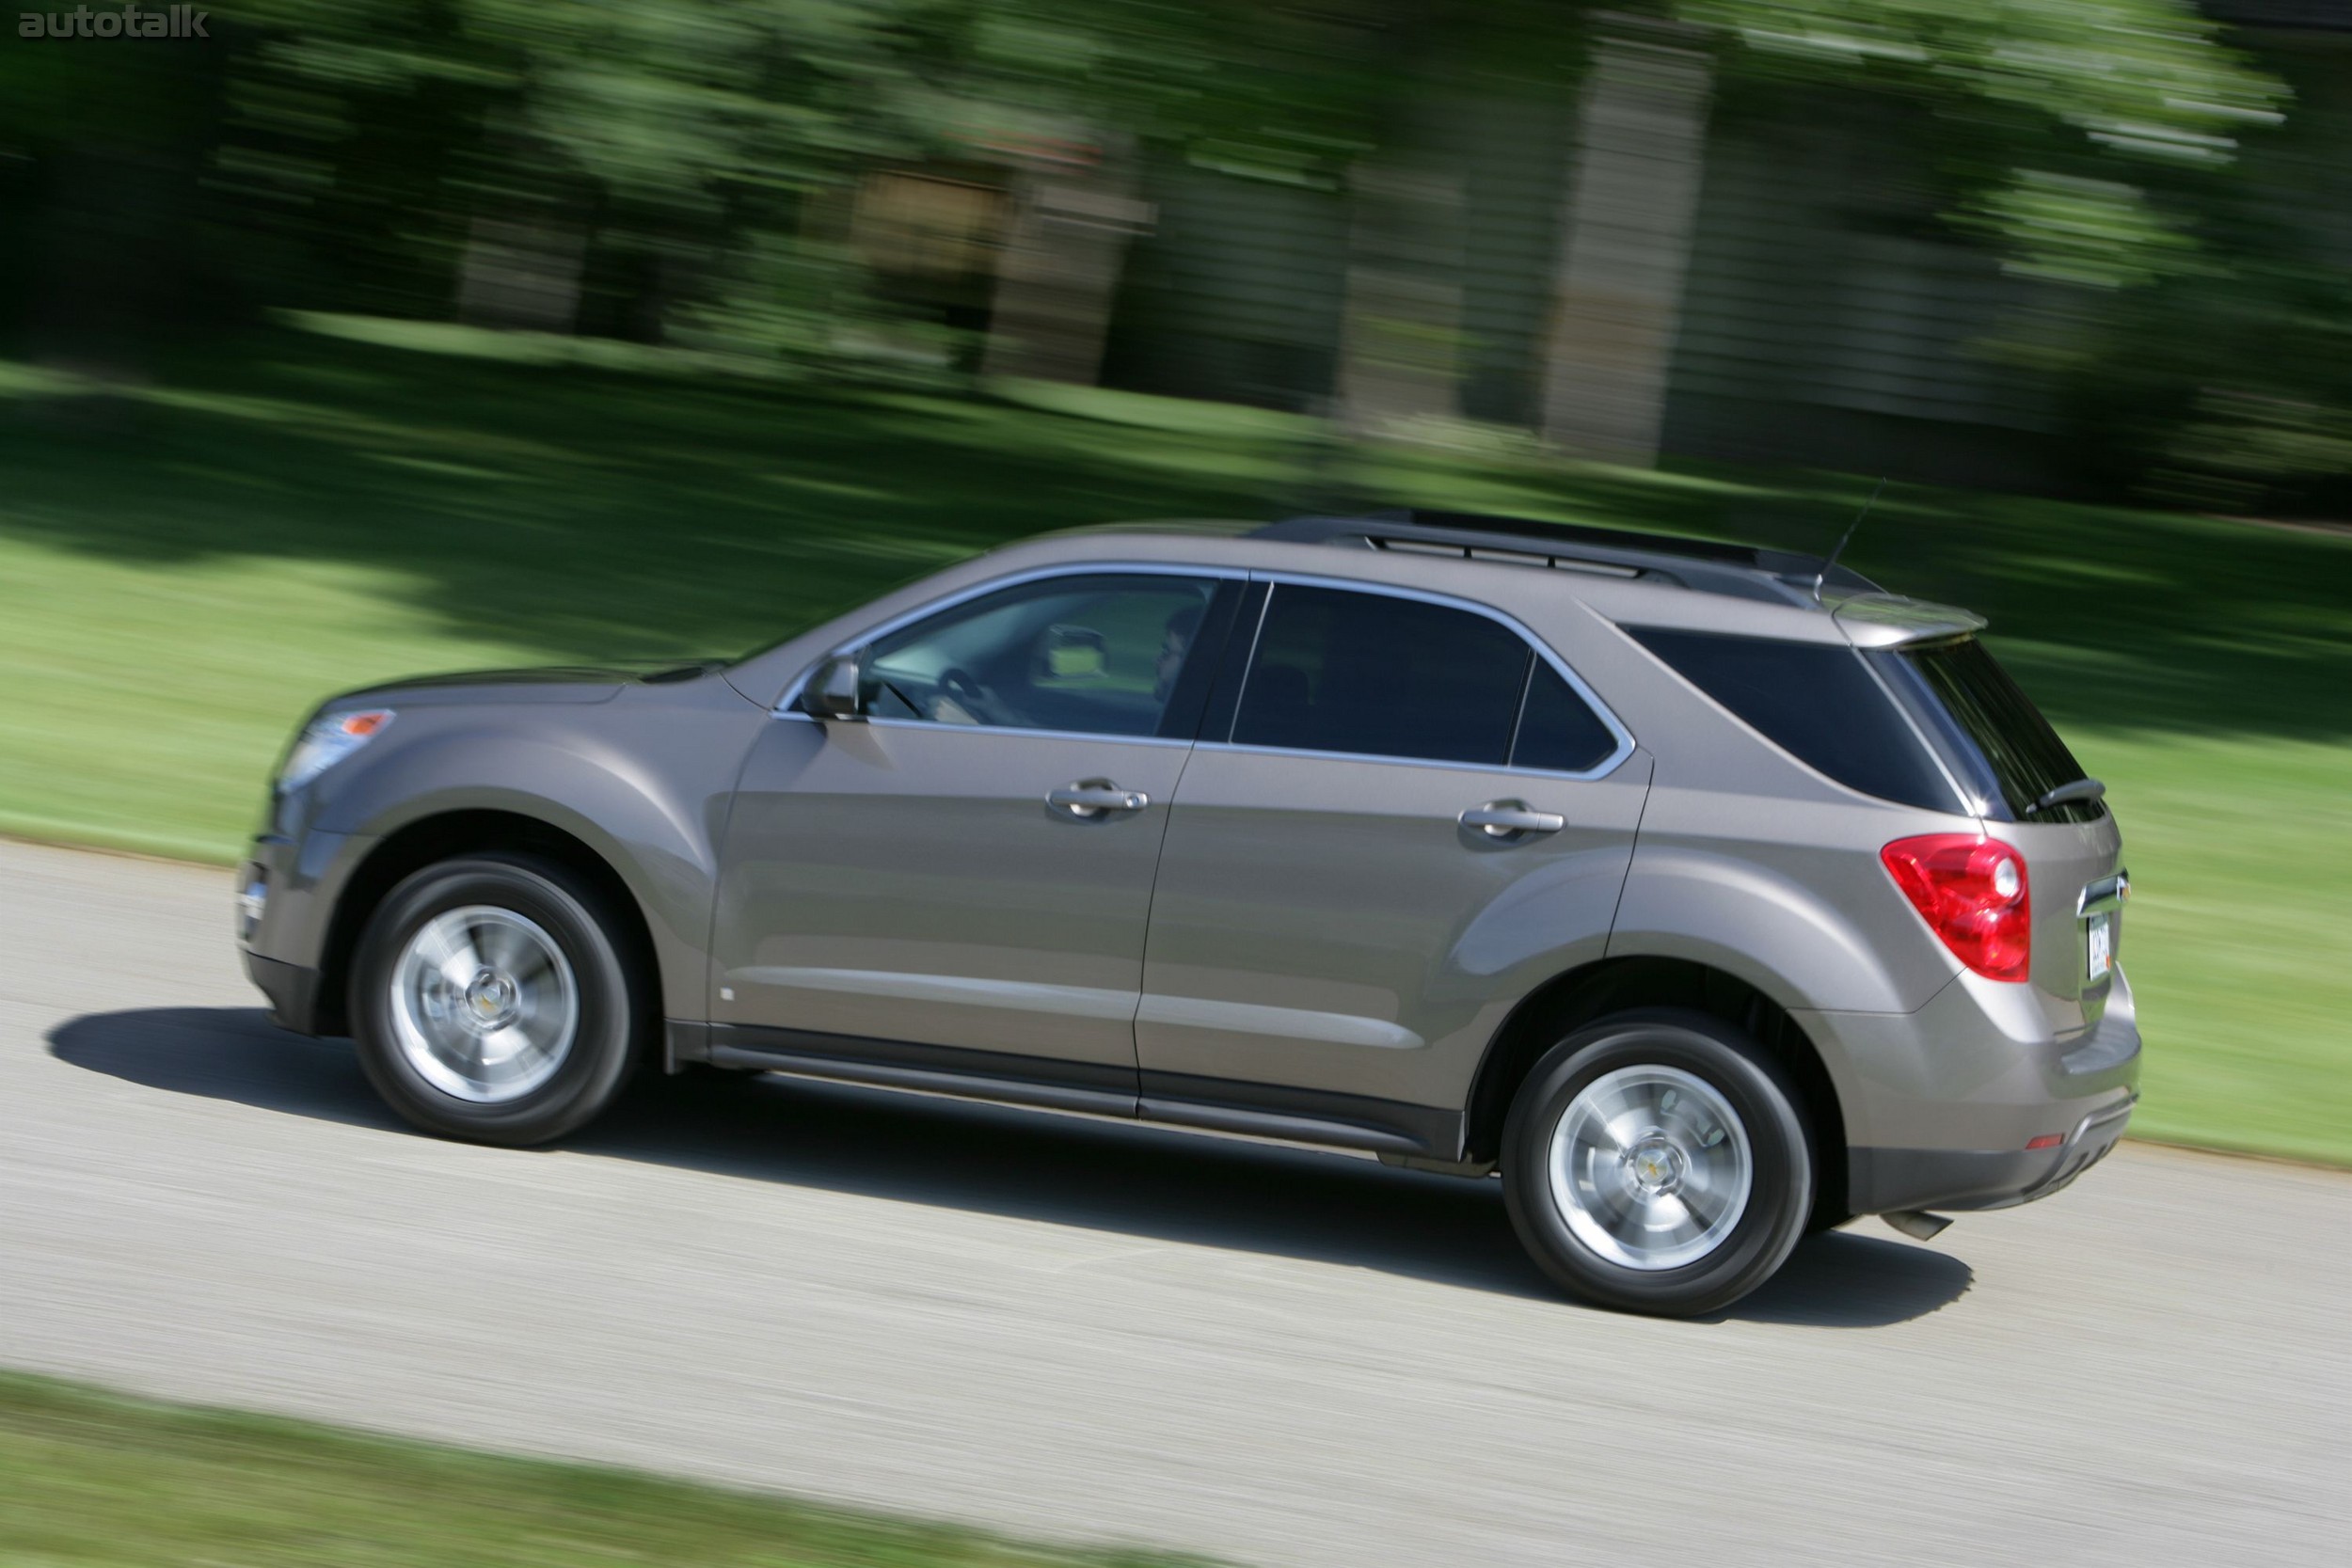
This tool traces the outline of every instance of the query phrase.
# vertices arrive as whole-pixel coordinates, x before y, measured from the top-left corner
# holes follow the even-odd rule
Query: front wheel
[[[413,1124],[444,1135],[516,1147],[547,1142],[576,1129],[609,1105],[626,1082],[645,1032],[643,984],[615,934],[619,926],[598,892],[561,865],[531,857],[486,854],[444,861],[411,875],[388,895],[366,927],[354,966],[352,1007],[359,1057],[368,1078],[389,1103]]]
[[[1502,1139],[1504,1195],[1515,1229],[1535,1260],[1556,1282],[1579,1296],[1613,1308],[1689,1317],[1727,1307],[1770,1278],[1804,1234],[1814,1202],[1810,1137],[1800,1100],[1777,1064],[1742,1033],[1705,1014],[1661,1008],[1619,1014],[1568,1036],[1537,1062],[1514,1101]]]

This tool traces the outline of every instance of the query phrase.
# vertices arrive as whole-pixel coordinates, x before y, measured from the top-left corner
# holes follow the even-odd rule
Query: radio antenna
[[[1813,587],[1813,597],[1817,605],[1820,602],[1823,585],[1828,572],[1835,567],[1864,519],[1868,515],[1884,486],[1885,479],[1883,474],[1868,499],[1846,530],[1818,573]]]

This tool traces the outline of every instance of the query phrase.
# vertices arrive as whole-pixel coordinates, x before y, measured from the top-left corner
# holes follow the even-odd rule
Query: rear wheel
[[[1515,1100],[1502,1139],[1505,1195],[1514,1227],[1539,1265],[1565,1289],[1603,1306],[1663,1315],[1696,1315],[1727,1307],[1772,1276],[1804,1233],[1814,1204],[1810,1137],[1797,1093],[1775,1063],[1746,1036],[1707,1014],[1661,1009],[1618,1014],[1576,1032],[1539,1059]]]
[[[645,1033],[644,979],[634,973],[603,895],[566,868],[534,857],[484,854],[442,862],[413,874],[388,895],[370,921],[355,960],[351,1004],[360,1059],[370,1081],[399,1114],[426,1131],[478,1141],[516,1146],[548,1142],[580,1126],[609,1105],[628,1078]]]

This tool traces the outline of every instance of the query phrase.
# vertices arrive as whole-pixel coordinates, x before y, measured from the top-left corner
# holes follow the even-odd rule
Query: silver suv
[[[743,659],[668,668],[506,672],[406,681],[327,701],[291,747],[238,892],[246,967],[287,1027],[354,1036],[370,1079],[401,1115],[437,1133],[515,1145],[558,1138],[606,1108],[641,1064],[769,1071],[954,1094],[1369,1151],[1409,1168],[1501,1179],[1518,1233],[1554,1280],[1587,1300],[1661,1314],[1715,1311],[1769,1278],[1806,1230],[1878,1212],[1917,1235],[1942,1223],[1925,1211],[2000,1208],[2055,1192],[2113,1146],[2135,1102],[2140,1039],[2116,951],[2126,881],[2103,793],[1981,644],[1977,616],[1898,596],[1809,556],[1507,519],[1424,514],[1086,530],[998,549]]]

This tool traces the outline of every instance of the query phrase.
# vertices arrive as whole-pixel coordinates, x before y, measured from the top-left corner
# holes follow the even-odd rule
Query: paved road
[[[559,1152],[490,1151],[412,1136],[376,1107],[343,1044],[305,1042],[263,1024],[230,959],[226,874],[0,843],[0,1360],[135,1388],[512,1449],[553,1451],[1076,1538],[1159,1544],[1270,1565],[1708,1562],[2338,1562],[2352,1531],[2352,1178],[2257,1163],[2128,1147],[2074,1192],[2027,1211],[1964,1220],[1929,1247],[1868,1223],[1807,1243],[1776,1284],[1721,1322],[1674,1324],[1612,1316],[1555,1301],[1516,1252],[1494,1185],[1400,1175],[1351,1158],[764,1079],[674,1085]]]

